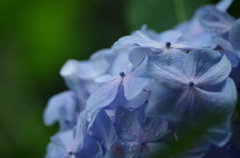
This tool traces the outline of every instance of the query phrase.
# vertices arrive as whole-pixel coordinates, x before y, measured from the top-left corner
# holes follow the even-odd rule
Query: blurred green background
[[[191,18],[195,10],[200,6],[207,3],[215,3],[219,0],[200,0],[196,1],[190,0],[119,0],[117,1],[109,0],[38,0],[34,1],[30,0],[0,0],[0,108],[0,158],[11,158],[15,157],[26,158],[40,158],[44,157],[46,147],[49,141],[50,136],[57,132],[58,128],[57,124],[51,127],[44,126],[42,119],[43,111],[49,98],[54,95],[67,89],[62,79],[59,74],[59,71],[67,59],[72,59],[83,60],[88,59],[91,54],[100,49],[109,47],[122,36],[130,34],[132,31],[140,28],[142,24],[148,24],[149,28],[152,28],[159,32],[169,29],[180,22]],[[232,15],[239,18],[238,6],[240,6],[240,2],[235,0],[228,12]]]

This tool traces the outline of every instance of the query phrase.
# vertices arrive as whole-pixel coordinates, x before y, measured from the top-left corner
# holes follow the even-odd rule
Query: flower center
[[[144,142],[140,142],[140,143],[143,147],[146,143]]]
[[[124,78],[125,74],[124,72],[120,72],[119,74],[122,78],[123,76]]]
[[[190,81],[188,84],[189,87],[193,87],[194,86],[194,82]]]
[[[171,47],[171,43],[170,42],[166,42],[165,45],[168,49],[169,48]]]
[[[73,152],[71,151],[68,152],[69,155],[73,155]]]

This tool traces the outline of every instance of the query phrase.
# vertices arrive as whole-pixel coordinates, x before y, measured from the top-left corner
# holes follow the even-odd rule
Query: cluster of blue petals
[[[60,72],[69,90],[51,97],[44,112],[44,123],[50,126],[57,121],[60,127],[59,131],[52,137],[47,149],[46,158],[150,158],[154,157],[175,158],[240,158],[240,127],[239,118],[236,109],[240,79],[240,19],[235,19],[226,12],[233,0],[223,0],[215,5],[207,5],[198,9],[192,19],[178,25],[172,29],[158,34],[144,25],[141,29],[119,39],[108,49],[103,49],[94,53],[87,61],[67,60]]]

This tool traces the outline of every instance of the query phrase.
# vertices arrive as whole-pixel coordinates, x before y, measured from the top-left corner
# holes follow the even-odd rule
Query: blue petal
[[[89,96],[90,89],[88,88],[95,85],[96,83],[92,81],[96,77],[100,74],[91,68],[87,66],[86,65],[92,65],[87,61],[79,62],[75,60],[68,60],[61,69],[60,73],[62,77],[63,77],[65,81],[67,86],[77,94],[77,96],[84,105],[86,101]],[[89,79],[84,81],[81,75],[84,75],[85,73],[86,77],[85,79]],[[88,73],[85,71],[89,68],[89,73]],[[81,67],[84,66],[84,65],[87,67]],[[94,72],[91,71],[93,70]],[[96,72],[97,74],[94,73]],[[81,64],[82,66],[80,66]]]
[[[121,79],[116,79],[102,85],[95,90],[90,96],[87,101],[86,109],[88,114],[87,118],[89,121],[89,122],[93,121],[91,117],[97,109],[104,107],[111,103],[115,98],[117,94],[118,88],[121,81]]]
[[[182,101],[185,97],[181,95],[184,91],[183,87],[182,86],[171,81],[169,82],[159,82],[155,87],[151,93],[146,111],[146,115],[150,117],[154,117],[167,119],[173,121],[178,121],[182,117],[182,113],[184,112],[186,108],[185,103],[183,105]]]
[[[216,5],[216,7],[219,11],[226,12],[226,11],[231,5],[233,1],[234,0],[223,0],[219,1]]]
[[[216,51],[207,49],[198,49],[200,50],[195,50],[190,52],[185,59],[183,67],[184,67],[185,73],[189,81],[193,81],[196,85],[200,86],[209,85],[213,85],[218,83],[224,80],[228,76],[231,71],[231,64],[228,59],[224,56],[222,57],[220,53]]]
[[[88,123],[86,119],[86,114],[87,116],[86,110],[85,110],[79,114],[76,127],[74,129],[74,143],[72,147],[72,148],[74,151],[78,151],[82,150],[82,149],[84,145],[84,141],[86,134]]]
[[[70,152],[74,141],[73,136],[73,131],[71,130],[67,130],[69,131],[60,132],[51,137],[51,144],[50,142],[47,148],[47,153],[45,157],[48,158],[53,158],[57,157],[62,158],[68,158],[66,157],[71,156],[67,153]],[[75,151],[71,151],[74,153],[75,153]]]
[[[240,19],[236,21],[235,20],[234,24],[233,24],[229,34],[230,41],[235,49],[235,50],[240,51]],[[240,61],[240,52],[238,52],[238,58]]]
[[[223,55],[227,55],[226,56],[231,63],[232,65],[232,67],[236,67],[238,64],[238,57],[230,42],[229,42],[226,40],[222,38],[216,38],[217,43],[223,50],[218,51]]]
[[[84,145],[81,151],[77,153],[76,154],[76,158],[97,158],[98,155],[98,158],[103,158],[103,156],[102,149],[98,141],[97,141],[93,139],[89,136],[86,136],[84,140]]]
[[[154,48],[163,49],[165,46],[165,44],[156,41],[151,39],[139,31],[137,31],[134,36],[126,36],[121,38],[116,42],[114,43],[114,47],[118,49],[121,48],[125,46],[133,45],[140,46],[148,48]]]
[[[139,143],[133,142],[128,141],[116,140],[112,147],[111,148],[108,152],[105,157],[108,158],[134,158],[138,157],[141,151],[141,147]]]
[[[146,86],[149,82],[149,79],[145,78],[136,77],[132,76],[127,76],[123,79],[124,89],[124,93],[127,100],[131,100],[141,93]]]
[[[143,61],[146,56],[153,53],[153,51],[151,49],[143,47],[136,47],[134,48],[133,48],[129,54],[129,58],[130,62],[132,62],[135,66],[139,66],[142,61]]]
[[[77,113],[76,109],[77,111],[78,106],[76,97],[74,92],[70,91],[66,91],[59,94],[55,95],[49,100],[46,108],[44,112],[44,123],[47,125],[51,125],[56,121],[60,121],[61,118],[65,119],[64,120],[64,122],[67,121],[71,124],[74,125],[75,123],[75,118]],[[63,110],[64,115],[61,115],[61,114]]]
[[[126,73],[128,68],[129,59],[128,58],[128,54],[126,53],[123,53],[119,54],[117,58],[115,60],[112,66],[111,73],[113,76],[119,76],[119,73],[122,72]]]
[[[141,107],[138,112],[138,117],[139,123],[141,126],[144,132],[143,133],[143,140],[146,142],[155,142],[157,141],[164,136],[169,132],[168,129],[168,122],[166,120],[162,120],[157,118],[149,118],[145,116],[145,107]]]
[[[180,38],[182,34],[178,31],[173,30],[169,30],[161,33],[156,37],[155,36],[155,40],[160,42],[163,43],[169,42],[174,43]]]
[[[71,59],[65,63],[60,72],[61,76],[65,77],[69,77],[75,75],[79,78],[84,79],[93,79],[98,76],[102,74],[107,70],[108,66],[109,65],[102,67],[96,67],[94,66],[92,61],[88,60],[84,61],[79,61]]]
[[[191,127],[203,133],[203,136],[212,143],[220,147],[224,146],[228,141],[231,135],[231,118],[234,110],[237,97],[236,96],[236,90],[233,82],[230,78],[223,83],[221,92],[209,92],[198,89],[198,93],[194,93],[195,97],[195,102],[192,107],[188,109],[187,116]],[[235,93],[234,91],[235,88]]]
[[[145,59],[137,69],[133,71],[133,72],[126,75],[123,79],[124,90],[124,94],[127,100],[131,100],[141,93],[145,87],[146,87],[150,80],[147,78],[143,78],[141,75],[145,74],[147,65],[147,58],[145,58]]]
[[[101,145],[105,147],[105,149],[109,150],[112,145],[115,138],[115,131],[111,121],[107,114],[106,114],[104,110],[101,110],[98,114],[95,120],[90,128],[92,137],[99,142],[100,142]]]
[[[147,101],[148,97],[149,97],[149,93],[145,91],[140,92],[140,94],[136,96],[136,97],[131,100],[127,100],[124,94],[124,89],[122,84],[119,85],[119,86],[117,95],[114,100],[110,105],[111,105],[115,107],[121,106],[125,107],[129,107],[136,108],[140,106]]]
[[[116,112],[116,116],[115,127],[117,135],[122,139],[130,141],[139,142],[143,141],[143,132],[138,120],[137,115],[137,111],[129,109],[121,108],[119,108]]]
[[[148,73],[158,80],[166,80],[170,81],[174,83],[185,83],[185,79],[183,75],[182,74],[182,67],[175,67],[174,65],[170,65],[175,63],[173,62],[171,62],[171,58],[165,57],[163,56],[164,54],[162,55],[149,55],[148,58]],[[167,51],[165,54],[166,54],[167,55],[168,55]],[[176,62],[175,64],[179,63],[180,62]],[[174,59],[176,59],[175,57]],[[181,60],[180,58],[179,60]]]
[[[229,16],[227,13],[219,11],[216,7],[212,6],[206,6],[198,13],[200,14],[199,21],[204,29],[210,34],[215,37],[221,37],[221,36],[229,31],[235,19]]]

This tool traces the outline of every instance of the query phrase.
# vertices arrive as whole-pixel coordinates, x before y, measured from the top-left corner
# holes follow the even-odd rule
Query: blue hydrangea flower
[[[117,49],[128,46],[132,46],[134,47],[129,54],[130,61],[137,66],[147,55],[152,54],[158,54],[172,62],[176,62],[178,58],[180,58],[186,54],[180,50],[192,50],[200,47],[195,47],[191,44],[188,42],[180,40],[181,41],[177,40],[181,37],[181,33],[177,31],[171,30],[162,33],[158,35],[153,39],[144,34],[140,31],[135,32],[133,35],[127,36],[120,38],[116,43],[115,41],[114,47]]]
[[[230,124],[231,117],[233,112],[237,97],[236,90],[234,83],[230,78],[227,78],[231,70],[231,65],[227,58],[219,53],[213,50],[201,49],[203,50],[194,50],[187,55],[181,67],[176,67],[167,65],[156,57],[154,56],[149,57],[149,72],[159,80],[159,82],[149,99],[149,104],[146,110],[146,115],[153,117],[160,117],[175,121],[185,118],[193,128],[198,128],[204,120],[214,114],[221,117],[221,121],[212,126],[208,127],[206,131],[202,131],[207,139],[213,143],[220,146],[224,145],[230,137],[229,132],[231,131]],[[217,133],[222,136],[218,138]]]
[[[98,51],[93,54],[89,60],[79,61],[71,59],[66,62],[60,72],[70,90],[53,96],[49,101],[44,113],[44,121],[46,125],[51,125],[58,120],[61,129],[52,137],[47,149],[46,158],[127,158],[132,157],[143,158],[156,156],[186,158],[196,158],[223,157],[236,158],[240,156],[239,122],[239,117],[234,110],[237,98],[237,88],[240,92],[240,20],[234,20],[226,11],[234,0],[223,0],[215,5],[209,5],[199,8],[191,20],[181,23],[172,30],[158,33],[145,25],[138,31],[134,31],[131,35],[120,38],[111,48]]]
[[[55,135],[51,137],[51,142],[48,146],[47,149],[47,153],[45,157],[46,158],[76,158],[81,157],[85,158],[94,157],[103,158],[102,150],[100,144],[95,140],[88,136],[85,137],[84,142],[83,148],[80,150],[79,151],[74,148],[74,135],[72,130],[70,131],[66,131],[58,133]]]
[[[108,75],[101,76],[94,81],[100,82],[104,83],[92,93],[88,99],[87,102],[88,118],[91,119],[92,115],[96,110],[97,109],[104,107],[110,104],[115,98],[117,94],[118,90],[120,84],[122,84],[124,89],[124,95],[128,101],[133,99],[143,91],[144,87],[146,87],[149,82],[149,79],[141,77],[145,71],[146,66],[147,62],[147,59],[137,68],[133,71],[132,72],[128,70],[129,63],[127,54],[123,53],[118,56],[113,64],[111,74],[106,74]]]
[[[107,158],[114,157],[119,158],[126,157],[138,157],[140,158],[145,157],[149,157],[153,156],[157,152],[165,152],[168,150],[168,146],[160,141],[161,138],[168,133],[168,122],[160,119],[149,119],[144,116],[144,112],[145,106],[140,107],[142,108],[136,109],[122,108],[122,107],[117,110],[116,115],[115,127],[117,136],[113,145],[106,155]]]

